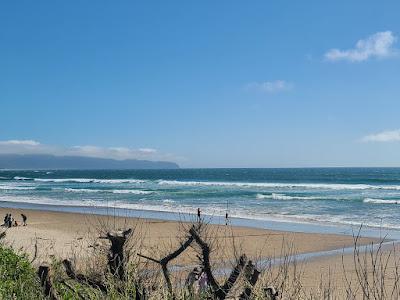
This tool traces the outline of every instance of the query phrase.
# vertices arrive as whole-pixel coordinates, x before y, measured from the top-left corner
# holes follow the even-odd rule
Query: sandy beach
[[[162,255],[177,246],[184,237],[184,228],[188,228],[192,224],[188,222],[166,221],[162,220],[107,216],[102,215],[33,210],[0,208],[0,216],[10,212],[18,222],[21,218],[19,214],[23,213],[28,216],[28,226],[20,226],[7,229],[6,242],[13,247],[24,251],[32,256],[35,252],[35,243],[39,244],[38,261],[44,261],[53,255],[63,258],[67,258],[74,255],[84,258],[92,246],[102,241],[99,237],[104,236],[105,231],[126,228],[134,228],[134,237],[140,243],[141,253],[146,254]],[[246,227],[239,227],[207,224],[208,235],[215,245],[214,257],[223,258],[228,260],[234,258],[233,245],[237,248],[238,252],[243,253],[252,258],[262,258],[279,257],[282,253],[282,245],[286,248],[291,247],[291,251],[297,253],[307,253],[346,248],[353,245],[353,237],[344,235],[291,232],[269,230]],[[187,263],[193,258],[189,250],[189,254],[180,258],[179,263]],[[360,238],[360,244],[366,244],[377,240],[370,238]]]
[[[6,241],[11,244],[17,249],[24,249],[31,254],[31,248],[36,239],[46,245],[50,255],[68,256],[71,251],[83,242],[89,243],[95,241],[108,229],[134,228],[136,236],[143,240],[143,249],[148,250],[158,245],[178,245],[183,232],[182,228],[190,226],[189,222],[168,221],[136,218],[107,216],[101,215],[19,209],[0,208],[0,216],[10,212],[18,222],[21,218],[19,214],[23,213],[28,216],[28,227],[21,226],[8,229]],[[267,230],[247,227],[238,227],[209,224],[210,237],[224,243],[235,243],[250,257],[274,257],[280,255],[281,244],[292,245],[297,253],[317,252],[326,250],[339,249],[351,246],[354,240],[351,236],[328,234],[322,234],[291,232]],[[363,244],[376,240],[371,238],[362,238],[359,242]]]
[[[78,266],[94,253],[93,249],[100,245],[107,247],[107,242],[100,238],[108,230],[127,228],[134,228],[133,239],[139,253],[156,258],[160,258],[179,246],[185,235],[184,231],[192,225],[188,222],[167,221],[152,219],[147,219],[64,212],[0,208],[0,215],[11,213],[19,222],[21,213],[28,215],[28,225],[7,229],[5,242],[16,250],[27,253],[31,258],[35,256],[35,264],[49,263],[53,257],[73,259]],[[306,233],[259,229],[247,227],[237,227],[221,225],[207,225],[207,235],[213,247],[212,258],[215,268],[227,266],[238,254],[244,253],[251,259],[259,262],[269,258],[277,258],[289,253],[300,254],[296,266],[296,273],[291,265],[291,281],[295,273],[301,279],[302,293],[318,294],[328,284],[335,288],[336,293],[344,296],[346,284],[343,269],[344,264],[348,276],[354,283],[356,279],[352,251],[341,254],[342,249],[352,247],[354,243],[353,237],[346,235]],[[196,253],[194,249],[189,248],[185,253],[173,261],[173,265],[188,269],[196,265]],[[374,238],[359,238],[358,245],[368,245],[379,242]],[[328,255],[308,255],[312,253],[318,253],[338,249],[336,253]],[[394,269],[395,259],[391,259],[389,263],[389,269]],[[279,267],[272,267],[272,273],[279,271]],[[390,275],[388,279],[390,285]]]

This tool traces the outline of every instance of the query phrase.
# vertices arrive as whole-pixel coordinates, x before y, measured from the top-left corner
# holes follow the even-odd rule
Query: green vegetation
[[[34,269],[25,255],[18,255],[13,250],[0,245],[0,299],[43,299],[40,283]]]

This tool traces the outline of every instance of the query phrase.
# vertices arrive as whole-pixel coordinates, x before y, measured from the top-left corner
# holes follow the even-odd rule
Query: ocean
[[[0,204],[4,207],[11,203],[14,207],[22,204],[55,206],[72,207],[105,207],[132,210],[184,213],[195,214],[199,207],[204,215],[224,217],[227,212],[230,217],[252,220],[265,220],[307,224],[344,225],[353,225],[400,230],[400,168],[294,168],[292,169],[188,169],[164,170],[0,170]]]

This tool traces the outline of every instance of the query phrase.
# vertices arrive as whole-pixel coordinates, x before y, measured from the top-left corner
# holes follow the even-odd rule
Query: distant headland
[[[138,160],[134,159],[118,160],[112,159],[78,156],[59,156],[43,154],[0,154],[0,169],[179,169],[179,165],[173,162],[161,161]]]

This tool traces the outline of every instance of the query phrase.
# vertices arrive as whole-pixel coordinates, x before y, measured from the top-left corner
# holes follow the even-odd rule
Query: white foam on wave
[[[102,190],[94,189],[79,189],[69,188],[65,188],[64,191],[68,192],[85,193],[93,193],[102,192]]]
[[[237,187],[242,187],[271,188],[293,188],[316,189],[346,190],[362,190],[373,189],[396,190],[400,190],[400,186],[396,185],[378,185],[356,184],[313,183],[283,183],[261,182],[223,182],[201,181],[189,181],[167,180],[159,180],[157,184],[164,185],[187,186],[214,186]]]
[[[114,201],[110,202],[106,201],[99,201],[91,199],[69,200],[62,200],[45,197],[16,196],[12,197],[4,197],[0,195],[0,201],[4,201],[18,203],[25,203],[47,205],[55,206],[90,207],[96,208],[97,207],[102,207],[128,209],[141,210],[152,211],[167,212],[171,212],[170,203],[166,202],[164,205],[154,204],[128,203],[124,201]],[[174,207],[174,212],[179,213],[192,213],[196,210],[190,207]]]
[[[0,201],[12,202],[19,203],[23,203],[38,204],[56,206],[92,206],[96,207],[97,206],[102,207],[107,205],[106,201],[104,204],[101,202],[89,199],[71,200],[66,201],[45,197],[23,196],[3,197],[0,194]]]
[[[129,189],[131,190],[113,190],[111,191],[115,194],[134,194],[141,195],[150,194],[154,192],[152,191],[135,190]]]
[[[382,199],[370,198],[366,198],[362,201],[365,203],[383,204],[400,204],[400,200],[396,200]]]
[[[163,203],[175,203],[175,201],[170,199],[165,199],[164,198]]]
[[[258,193],[256,196],[257,199],[264,199],[283,200],[312,200],[321,199],[317,197],[307,196],[291,196],[283,194],[276,193],[268,194],[269,195]]]
[[[126,190],[106,190],[94,189],[74,188],[66,188],[63,190],[67,192],[86,193],[105,193],[124,194],[133,194],[142,195],[149,194],[153,193],[153,191],[133,190],[132,189]]]
[[[101,208],[101,207],[127,209],[152,211],[158,212],[190,214],[194,215],[198,208],[188,205],[178,205],[168,201],[169,199],[163,200],[163,204],[151,203],[129,203],[125,201],[113,201],[111,205],[109,201],[99,201],[90,199],[70,200],[62,200],[43,197],[21,196],[2,196],[0,193],[0,201],[4,201],[20,203],[42,204],[46,205],[57,206],[86,207],[95,209],[96,207]],[[349,216],[317,215],[308,214],[298,215],[276,214],[264,214],[241,209],[230,212],[230,217],[252,220],[286,222],[292,223],[315,224],[329,224],[359,226],[362,224],[369,227],[382,228],[400,229],[399,225],[388,223],[379,223],[372,220],[365,221],[353,219]],[[202,210],[203,215],[225,217],[226,210],[222,207],[207,207]],[[173,210],[170,209],[173,205]]]
[[[94,179],[93,182],[96,183],[109,183],[113,184],[126,183],[141,183],[145,182],[144,180],[132,179]]]
[[[263,182],[230,182],[208,181],[190,181],[168,180],[159,180],[156,182],[160,185],[189,186],[219,186],[223,187],[252,188],[270,188],[293,189],[298,188],[309,189],[332,190],[400,190],[400,185],[379,185],[357,184],[329,183],[285,183]],[[14,180],[33,180],[39,182],[50,182],[61,183],[65,182],[88,183],[120,184],[125,183],[137,184],[147,182],[146,180],[132,179],[107,179],[85,178],[31,178],[15,176]]]
[[[33,180],[33,178],[22,177],[20,176],[16,176],[15,175],[14,180],[19,180],[23,181],[28,180]]]
[[[110,184],[131,183],[141,183],[146,182],[142,180],[132,179],[102,179],[82,178],[59,178],[61,179],[53,178],[35,178],[32,180],[39,182],[48,182],[61,183],[66,182],[87,183],[101,183]]]
[[[0,190],[33,190],[37,189],[35,187],[19,186],[13,186],[5,185],[1,185],[0,188]]]

